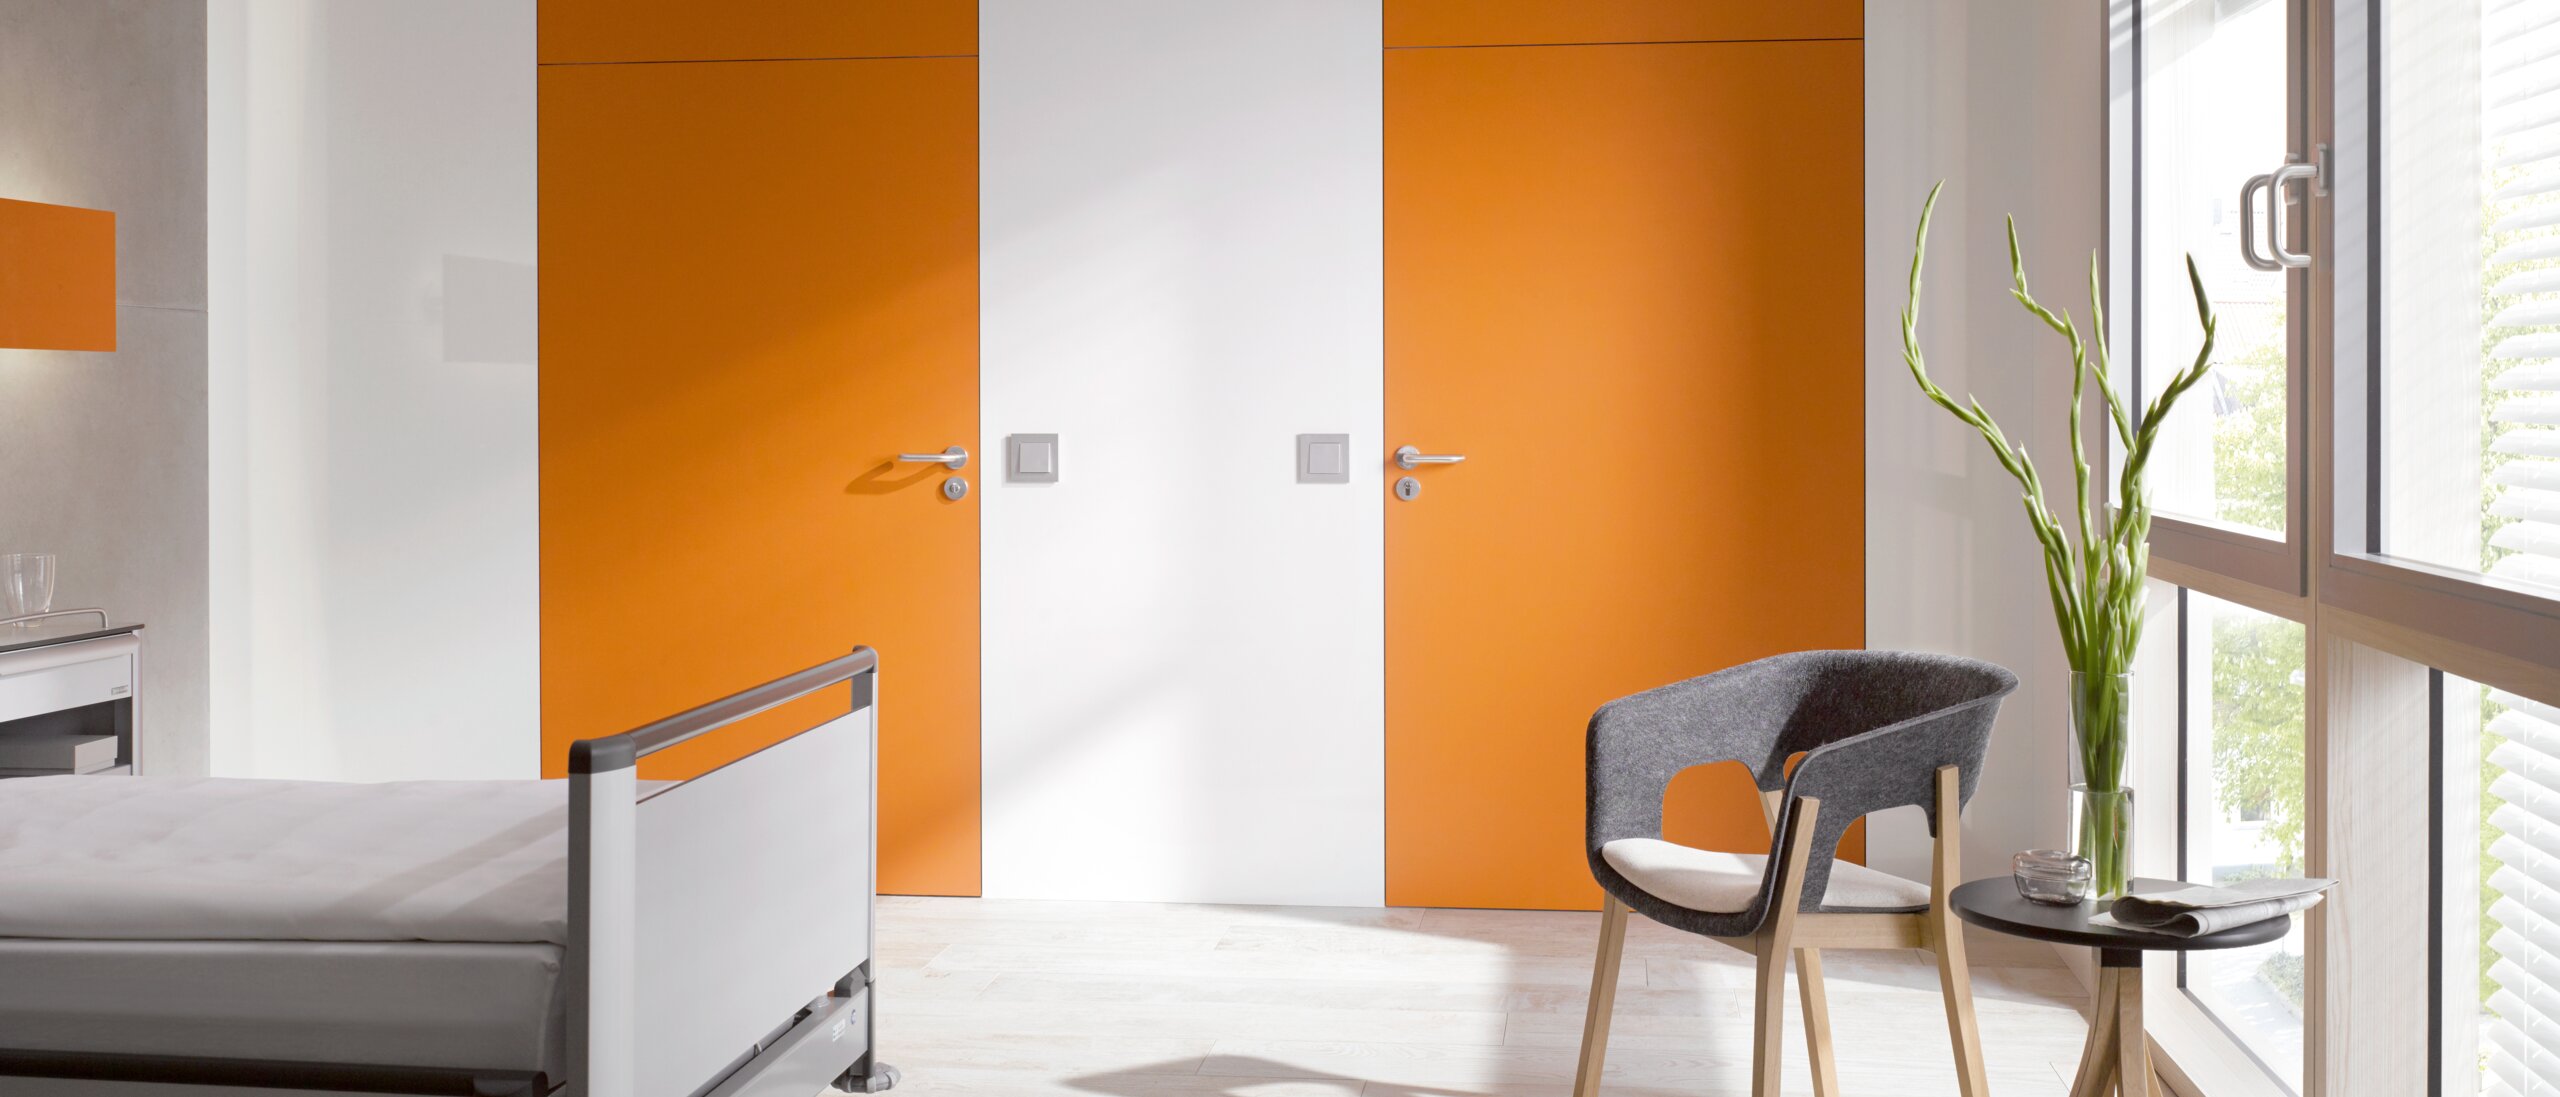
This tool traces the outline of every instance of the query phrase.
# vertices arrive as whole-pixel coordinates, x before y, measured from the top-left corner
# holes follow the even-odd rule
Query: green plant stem
[[[2117,797],[2092,797],[2082,804],[2077,854],[2091,861],[2094,891],[2100,897],[2115,897],[2125,893],[2129,872],[2129,844],[2131,821],[2119,791]]]
[[[1931,190],[1916,231],[1907,305],[1901,317],[1904,357],[1915,382],[1929,399],[1975,430],[2021,489],[2021,502],[2040,549],[2049,597],[2069,666],[2083,675],[2112,677],[2127,672],[2141,639],[2151,504],[2144,477],[2164,419],[2210,369],[2217,321],[2192,255],[2186,267],[2204,337],[2192,364],[2172,376],[2152,404],[2137,416],[2117,390],[2107,340],[2098,260],[2092,255],[2089,280],[2093,338],[2084,338],[2072,315],[2043,306],[2030,291],[2014,217],[2007,222],[2013,299],[2067,342],[2074,375],[2068,421],[2072,438],[2075,540],[2047,505],[2038,469],[2022,443],[2012,442],[1976,398],[1957,400],[1931,380],[1919,342],[1917,322],[1928,231],[1943,181]],[[2120,790],[2128,724],[2120,696],[2103,719],[2077,723],[2084,781],[2095,790]],[[2093,379],[2123,455],[2111,522],[2105,501],[2093,494],[2094,477],[2084,437],[2083,409],[2089,382]]]

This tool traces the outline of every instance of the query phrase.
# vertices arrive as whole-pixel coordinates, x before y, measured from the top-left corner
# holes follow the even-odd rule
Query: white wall
[[[1066,481],[1053,487],[1007,486],[986,472],[987,894],[1375,903],[1380,799],[1377,656],[1376,361],[1376,25],[1374,4],[1242,13],[1132,0],[1059,6],[1016,0],[983,8],[986,452],[993,461],[1006,432],[1063,433]],[[1901,364],[1897,323],[1913,223],[1931,182],[1951,180],[1938,212],[1923,331],[1940,382],[1976,393],[2040,451],[2059,454],[2068,381],[2049,336],[2007,298],[2002,215],[2015,212],[2042,285],[2074,287],[2101,235],[2099,11],[2017,0],[1919,0],[1867,7],[1869,644],[1974,654],[2019,670],[2026,683],[2004,710],[1982,795],[1968,815],[1967,863],[1994,872],[2014,850],[2063,841],[2066,756],[2061,660],[2015,490],[1976,438],[1920,397]],[[1289,434],[1347,430],[1363,448],[1352,492],[1287,482]],[[1885,866],[1924,875],[1927,834],[1915,812],[1877,826],[1872,853]]]
[[[0,0],[0,197],[109,210],[117,214],[117,352],[0,351],[0,552],[52,552],[60,558],[55,608],[104,607],[118,620],[145,623],[143,755],[148,770],[169,775],[205,772],[207,740],[205,276],[204,16],[199,6],[174,0]]]
[[[347,779],[529,777],[538,773],[538,619],[533,262],[536,248],[533,0],[350,4],[313,0],[213,0],[210,11],[212,194],[211,538],[215,685],[212,769],[219,774]]]
[[[981,6],[983,310],[983,469],[986,895],[1376,905],[1383,897],[1381,34],[1378,0],[1200,4],[1186,0],[989,0]],[[1349,485],[1295,484],[1292,441],[1298,432],[1350,433],[1355,474]],[[1061,434],[1060,483],[1008,485],[1000,475],[1003,437],[1020,431]]]
[[[2067,765],[2064,661],[2042,586],[2040,562],[2013,484],[1977,436],[1920,396],[1903,363],[1898,325],[1919,209],[1933,181],[1948,180],[1934,219],[1920,328],[1933,377],[1952,393],[1977,395],[2014,437],[2025,437],[2044,470],[2068,470],[2069,358],[2060,341],[2009,299],[2003,215],[2017,215],[2028,270],[2041,295],[2083,317],[2087,263],[2102,238],[2101,6],[2024,0],[1901,0],[1867,4],[1868,634],[1869,646],[1961,653],[2008,665],[2024,680],[2001,714],[1983,784],[1966,817],[1965,861],[1970,876],[2004,872],[2011,853],[2064,842]],[[1928,835],[1916,812],[1904,811],[1874,825],[1869,848],[1877,866],[1925,879]],[[2056,509],[2067,513],[2068,495],[2054,495]]]

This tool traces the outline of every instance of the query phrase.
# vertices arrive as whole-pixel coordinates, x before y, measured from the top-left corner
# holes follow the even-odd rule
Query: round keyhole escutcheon
[[[942,489],[947,500],[958,501],[966,497],[969,491],[969,485],[966,479],[961,477],[951,477],[944,482]]]
[[[1421,492],[1421,484],[1417,478],[1410,476],[1406,476],[1398,479],[1394,487],[1395,494],[1400,500],[1411,501],[1417,498]]]

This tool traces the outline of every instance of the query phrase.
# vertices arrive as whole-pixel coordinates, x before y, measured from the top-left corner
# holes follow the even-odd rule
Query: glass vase
[[[2130,715],[2131,675],[2073,673],[2071,683],[2072,749],[2075,782],[2072,786],[2072,824],[2075,835],[2073,852],[2092,863],[2094,895],[2103,902],[2125,894],[2133,865],[2134,808],[2132,791],[2123,782],[2131,729]]]
[[[2076,832],[2075,853],[2091,865],[2091,889],[2095,898],[2105,903],[2126,894],[2131,873],[2132,837],[2134,830],[2134,795],[2132,789],[2097,790],[2076,782],[2071,788]]]

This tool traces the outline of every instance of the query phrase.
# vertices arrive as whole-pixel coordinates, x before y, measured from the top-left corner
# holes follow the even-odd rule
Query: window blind
[[[2484,9],[2482,55],[2484,164],[2487,169],[2488,291],[2493,309],[2485,332],[2492,369],[2489,415],[2493,425],[2490,514],[2508,520],[2491,535],[2490,574],[2524,583],[2560,588],[2560,330],[2560,269],[2548,261],[2560,258],[2560,3],[2553,0],[2489,0]]]
[[[2494,925],[2489,941],[2490,979],[2495,987],[2486,1001],[2481,1033],[2485,1061],[2482,1092],[2493,1097],[2528,1097],[2560,1093],[2560,709],[2495,689],[2490,698],[2501,709],[2486,728],[2490,734],[2490,856],[2498,863],[2487,880],[2492,898],[2486,913]]]
[[[2560,0],[2486,0],[2483,6],[2481,65],[2487,313],[2483,338],[2489,357],[2490,514],[2505,520],[2490,536],[2489,574],[2531,584],[2560,587],[2560,262],[2560,158]],[[2481,1017],[2481,1092],[2492,1097],[2530,1097],[2560,1093],[2560,708],[2492,689],[2487,730],[2489,871],[2485,896],[2490,990]]]

